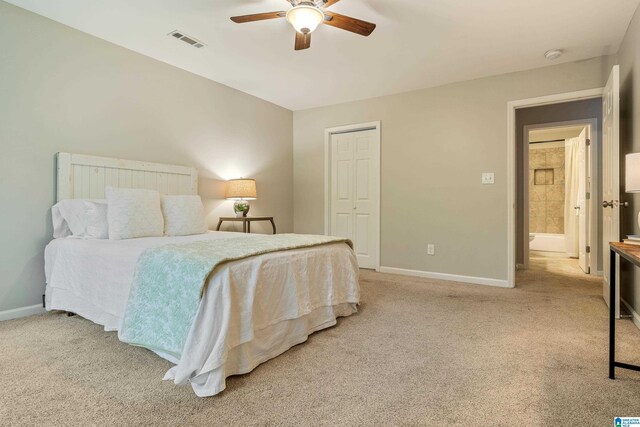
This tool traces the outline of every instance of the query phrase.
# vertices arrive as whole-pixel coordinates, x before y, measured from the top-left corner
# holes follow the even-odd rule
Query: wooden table
[[[221,226],[224,221],[239,222],[243,222],[243,233],[250,233],[251,222],[260,221],[268,221],[271,223],[273,230],[273,234],[276,234],[276,228],[273,217],[253,217],[250,216],[246,217],[220,217],[216,230],[219,231]]]
[[[613,242],[610,245],[610,278],[609,282],[610,290],[610,298],[609,302],[610,310],[609,321],[610,325],[609,330],[609,379],[615,379],[615,367],[629,370],[640,371],[640,366],[615,361],[615,331],[616,283],[617,278],[615,273],[616,258],[616,254],[620,256],[620,259],[625,259],[636,266],[640,267],[640,245],[627,244],[623,243]]]

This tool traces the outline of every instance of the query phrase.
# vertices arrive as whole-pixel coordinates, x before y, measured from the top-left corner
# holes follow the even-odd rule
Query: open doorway
[[[567,261],[563,264],[586,274],[597,269],[597,214],[596,198],[597,190],[597,150],[591,150],[597,146],[597,141],[593,136],[597,127],[597,119],[539,124],[524,126],[524,144],[526,148],[523,153],[524,164],[529,166],[522,171],[527,177],[528,184],[523,187],[524,217],[523,231],[529,236],[524,242],[523,254],[525,268],[529,267],[532,258],[561,258]]]
[[[508,182],[509,207],[508,262],[508,281],[511,286],[516,286],[516,269],[526,270],[529,266],[529,227],[528,206],[526,210],[525,203],[528,205],[529,180],[529,130],[552,127],[583,126],[590,125],[590,144],[591,190],[589,195],[584,197],[590,200],[591,228],[589,237],[594,243],[584,248],[585,252],[589,250],[589,263],[588,268],[591,275],[602,275],[602,252],[600,247],[603,239],[602,209],[597,206],[602,203],[603,185],[602,175],[603,105],[603,89],[599,88],[508,102],[508,134],[510,138],[508,158],[508,174],[511,178]],[[578,269],[580,274],[587,277],[583,271]],[[563,259],[556,264],[565,264]]]

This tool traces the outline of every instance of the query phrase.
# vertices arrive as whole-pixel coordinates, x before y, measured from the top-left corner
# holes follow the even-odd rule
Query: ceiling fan
[[[294,7],[286,11],[280,11],[263,13],[232,17],[231,20],[236,23],[243,23],[280,18],[285,18],[296,29],[295,50],[301,50],[309,48],[311,44],[311,33],[322,23],[364,36],[369,36],[376,27],[376,24],[339,14],[331,12],[325,9],[341,0],[286,0]]]

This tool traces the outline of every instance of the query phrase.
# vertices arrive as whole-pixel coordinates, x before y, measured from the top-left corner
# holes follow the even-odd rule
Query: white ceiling
[[[324,25],[313,33],[311,49],[294,52],[294,31],[284,19],[242,24],[231,23],[229,16],[288,9],[286,0],[7,0],[14,4],[85,32],[288,108],[297,110],[436,86],[448,83],[616,53],[639,0],[342,0],[329,10],[376,23],[378,28],[367,38]],[[165,35],[176,28],[208,44],[205,49],[196,49]],[[553,62],[544,59],[543,53],[550,48],[564,48],[567,54]]]

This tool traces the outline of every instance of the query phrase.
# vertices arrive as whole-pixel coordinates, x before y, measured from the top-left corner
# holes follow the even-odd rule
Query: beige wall
[[[323,233],[324,128],[378,120],[382,121],[381,199],[381,262],[383,266],[505,280],[507,276],[507,101],[599,87],[604,85],[612,58],[598,58],[588,60],[480,79],[396,95],[326,107],[294,112],[294,231],[299,232]],[[495,172],[496,185],[481,185],[481,172]],[[436,244],[436,256],[426,256],[427,243]],[[411,212],[404,208],[408,200],[416,206]]]
[[[631,207],[622,210],[622,222],[621,233],[623,238],[628,234],[640,234],[640,229],[638,225],[637,216],[640,209],[640,194],[624,194],[624,155],[628,153],[635,153],[640,152],[640,9],[638,9],[633,17],[617,56],[621,71],[621,130],[620,134],[621,146],[621,199],[630,201]],[[622,271],[622,297],[630,303],[636,312],[640,312],[640,272],[632,267],[624,261],[621,265]]]
[[[548,144],[529,144],[529,233],[538,233],[564,234],[565,173],[565,147],[555,147]]]
[[[54,202],[55,152],[63,151],[195,166],[201,174],[200,191],[206,205],[210,225],[215,225],[218,215],[232,213],[231,202],[221,200],[223,184],[217,180],[243,176],[257,178],[258,200],[252,203],[252,214],[274,215],[279,231],[292,231],[292,113],[285,109],[77,31],[0,1],[0,226],[0,311],[39,304],[44,290],[43,249],[52,234],[49,209]]]

